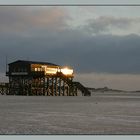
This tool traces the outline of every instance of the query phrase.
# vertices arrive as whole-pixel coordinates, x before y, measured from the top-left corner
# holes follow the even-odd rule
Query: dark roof
[[[46,62],[32,61],[22,60],[18,60],[16,61],[15,61],[11,63],[7,64],[10,65],[16,63],[20,63],[33,64],[38,64],[47,65],[58,66],[60,66],[52,63]]]

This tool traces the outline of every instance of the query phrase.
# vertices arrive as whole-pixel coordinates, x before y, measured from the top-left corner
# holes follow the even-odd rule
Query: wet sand
[[[140,134],[140,93],[93,93],[91,97],[84,97],[80,96],[76,97],[58,97],[36,96],[0,96],[0,134]]]

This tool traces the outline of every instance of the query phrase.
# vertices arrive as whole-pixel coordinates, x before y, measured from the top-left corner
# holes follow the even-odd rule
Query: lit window
[[[64,75],[72,75],[73,73],[73,69],[70,69],[66,67],[64,68],[62,68],[61,71]]]

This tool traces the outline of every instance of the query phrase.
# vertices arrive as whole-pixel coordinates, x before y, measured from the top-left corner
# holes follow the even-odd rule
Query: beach
[[[87,97],[81,96],[12,96],[0,95],[0,134],[46,134],[44,135],[51,134],[140,134],[140,93],[133,93],[129,92],[125,93],[113,92],[95,92],[97,93],[92,92],[92,96]]]

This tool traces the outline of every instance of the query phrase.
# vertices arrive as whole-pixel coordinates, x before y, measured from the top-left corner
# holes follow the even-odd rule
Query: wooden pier
[[[0,89],[0,93],[3,95],[15,95],[34,96],[78,96],[78,91],[81,91],[81,95],[86,96],[90,96],[91,94],[82,84],[78,82],[74,82],[73,79],[74,78],[73,69],[64,67],[54,64],[46,62],[41,62],[29,61],[19,60],[9,64],[8,70],[5,75],[9,77],[9,83],[5,83],[1,84]]]
[[[8,95],[9,91],[9,83],[2,83],[1,81],[0,86],[0,95]]]

